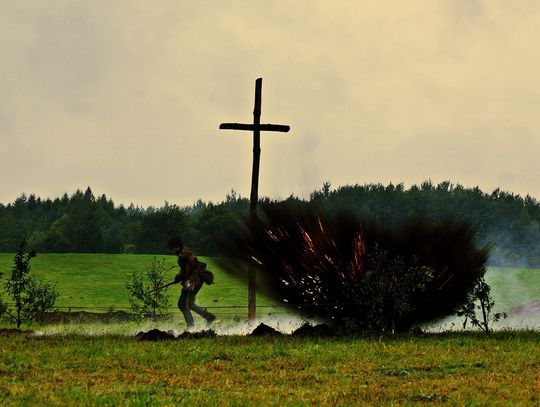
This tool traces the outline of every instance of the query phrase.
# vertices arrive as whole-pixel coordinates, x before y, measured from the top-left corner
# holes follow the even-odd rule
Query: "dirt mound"
[[[146,332],[138,332],[135,337],[139,340],[153,341],[157,341],[179,339],[198,339],[202,338],[215,337],[216,333],[213,331],[209,330],[194,332],[190,332],[186,331],[177,336],[171,331],[166,332],[158,329],[153,329]]]
[[[202,338],[215,337],[216,333],[214,331],[210,330],[203,330],[205,331],[191,332],[185,331],[178,336],[178,338],[187,338],[198,339]]]
[[[276,335],[282,335],[282,333],[267,325],[263,323],[260,323],[250,334],[250,336],[257,336]]]
[[[536,316],[540,316],[540,300],[535,300],[515,307],[507,312],[508,317],[523,316],[531,317]]]
[[[304,323],[303,325],[294,331],[293,331],[291,335],[297,337],[327,337],[335,335],[334,330],[325,324],[313,325],[308,323]]]
[[[173,333],[171,332],[165,332],[158,329],[152,329],[152,330],[145,332],[141,332],[137,333],[136,337],[138,340],[155,341],[167,340],[176,339]]]

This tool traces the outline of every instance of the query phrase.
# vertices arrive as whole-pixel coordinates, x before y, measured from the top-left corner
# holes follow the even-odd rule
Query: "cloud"
[[[536,138],[540,124],[535,118],[540,100],[540,53],[536,46],[540,9],[534,2],[477,1],[393,1],[380,3],[339,1],[240,2],[108,2],[4,3],[0,5],[0,51],[4,57],[0,70],[0,151],[4,158],[0,163],[3,174],[19,167],[21,176],[3,182],[0,203],[12,200],[22,192],[38,192],[49,196],[89,185],[119,201],[158,205],[165,201],[189,205],[197,199],[222,200],[231,187],[248,197],[251,172],[251,135],[217,130],[220,122],[252,120],[254,80],[263,76],[263,121],[292,125],[290,134],[262,134],[261,195],[307,194],[328,179],[335,187],[345,183],[386,182],[418,182],[439,177],[486,187],[512,188],[514,192],[540,196],[534,161],[540,151]]]

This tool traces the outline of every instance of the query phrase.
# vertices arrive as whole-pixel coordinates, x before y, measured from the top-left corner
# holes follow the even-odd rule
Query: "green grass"
[[[540,405],[540,333],[528,331],[503,331],[485,335],[475,332],[453,332],[415,336],[339,338],[327,339],[317,338],[226,336],[157,342],[137,341],[133,333],[154,327],[138,323],[119,324],[89,324],[36,327],[39,336],[0,333],[0,398],[2,406],[122,405],[126,406],[219,405],[259,406],[274,405],[424,405],[429,404],[460,405]],[[107,307],[128,308],[127,292],[124,285],[133,270],[144,270],[155,256],[147,255],[41,254],[31,261],[33,272],[56,282],[60,294],[58,305],[64,307],[84,306],[86,310],[105,311]],[[540,298],[540,270],[502,269],[490,268],[486,277],[499,308],[507,308]],[[203,259],[216,275],[216,284],[204,287],[198,297],[198,304],[215,307],[246,303],[246,287],[226,275],[209,259]],[[6,279],[13,264],[13,254],[0,254],[0,268]],[[161,329],[180,327],[181,319],[178,311],[174,311],[175,319],[157,327]],[[173,278],[177,268],[174,256],[163,256],[171,267],[168,277]],[[179,291],[177,287],[168,290],[173,312]],[[258,305],[272,304],[269,300],[259,296]],[[225,315],[232,311],[227,308],[215,309]],[[232,313],[245,315],[245,308]]]
[[[0,397],[3,406],[122,405],[126,406],[197,405],[209,406],[232,405],[250,406],[283,405],[297,406],[320,405],[424,405],[428,404],[532,406],[540,404],[540,332],[504,332],[486,336],[472,333],[426,335],[421,337],[313,339],[282,337],[223,337],[156,342],[141,342],[132,338],[109,336],[92,337],[70,336],[29,337],[18,335],[0,337]]]
[[[129,310],[128,294],[124,283],[130,279],[132,271],[145,270],[152,262],[154,255],[68,254],[40,254],[31,261],[32,272],[57,283],[59,295],[56,305],[64,309],[70,308],[75,311],[82,307],[87,311],[103,312],[110,308]],[[204,306],[213,307],[215,311],[224,314],[238,314],[238,309],[227,307],[247,304],[247,289],[239,282],[233,279],[217,267],[211,258],[200,257],[200,260],[206,262],[208,269],[214,272],[216,284],[204,285],[197,297],[197,304]],[[0,269],[4,274],[4,278],[10,275],[14,254],[0,253]],[[170,269],[166,275],[166,281],[172,281],[178,270],[175,256],[157,255],[156,258],[166,258],[166,264]],[[175,312],[180,289],[177,284],[167,288],[171,312]],[[257,304],[264,311],[273,303],[263,296],[259,296]],[[4,295],[5,302],[10,300]],[[245,309],[240,308],[243,314]]]
[[[491,287],[493,299],[494,299],[498,308],[502,310],[506,310],[532,300],[540,300],[540,269],[512,268],[507,268],[491,267],[486,274],[486,281]]]
[[[40,254],[31,261],[33,273],[56,282],[60,294],[56,305],[62,310],[103,312],[110,308],[117,310],[129,310],[128,296],[125,286],[133,271],[145,270],[153,260],[154,255],[68,254]],[[496,311],[507,311],[516,306],[534,300],[540,300],[540,269],[517,269],[492,267],[487,270],[486,279],[492,288],[492,295],[496,304]],[[216,284],[203,287],[197,298],[198,304],[207,307],[223,320],[237,316],[244,317],[247,312],[247,288],[241,283],[233,279],[219,268],[211,258],[200,257],[216,275]],[[274,303],[260,294],[257,299],[258,315],[272,314],[287,312],[284,308],[273,307]],[[13,253],[0,253],[0,269],[4,274],[4,279],[9,275],[13,262]],[[172,286],[167,289],[171,314],[177,314],[176,304],[180,290],[180,286]],[[177,271],[176,257],[171,255],[158,255],[157,258],[165,258],[169,269],[166,279],[172,280]],[[539,317],[532,321],[519,322],[524,327],[538,326]],[[455,326],[459,328],[462,324],[454,317]],[[10,302],[4,293],[4,300]]]

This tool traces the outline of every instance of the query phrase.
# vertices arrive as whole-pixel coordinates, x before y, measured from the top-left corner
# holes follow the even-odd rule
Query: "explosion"
[[[477,249],[474,243],[475,229],[467,222],[446,221],[435,224],[423,219],[412,219],[400,225],[390,225],[374,220],[361,220],[351,214],[343,213],[334,216],[317,211],[311,204],[267,204],[256,223],[245,222],[245,227],[223,244],[228,259],[237,260],[224,262],[222,266],[236,277],[245,279],[245,262],[254,262],[258,270],[258,289],[309,317],[322,320],[339,329],[362,331],[394,332],[408,330],[416,324],[435,320],[450,315],[466,301],[467,293],[478,279],[483,276],[488,253],[488,247]]]

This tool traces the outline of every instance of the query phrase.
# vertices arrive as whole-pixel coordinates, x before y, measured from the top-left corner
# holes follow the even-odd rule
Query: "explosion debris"
[[[466,301],[468,291],[485,272],[488,248],[476,249],[474,242],[475,231],[469,223],[448,220],[435,224],[423,219],[412,219],[401,225],[389,225],[372,219],[361,220],[347,213],[331,215],[318,212],[313,205],[282,203],[265,205],[264,212],[255,222],[246,221],[244,229],[223,244],[226,254],[237,261],[225,261],[221,264],[235,277],[245,279],[245,264],[256,261],[266,294],[295,309],[305,316],[318,319],[341,329],[392,332],[408,330],[418,324],[447,316]]]
[[[178,339],[182,339],[186,338],[197,339],[213,337],[217,336],[216,332],[212,330],[203,330],[201,331],[194,331],[196,332],[185,331],[178,335]]]
[[[158,329],[152,329],[152,330],[145,332],[139,332],[136,336],[137,340],[152,341],[171,340],[175,339],[174,333],[170,332],[165,332]]]
[[[303,325],[294,331],[290,334],[294,337],[330,337],[335,335],[337,333],[331,327],[325,324],[311,325],[313,324],[305,323]]]
[[[263,323],[260,323],[250,334],[250,336],[257,336],[276,335],[282,335],[282,333],[267,325]]]

